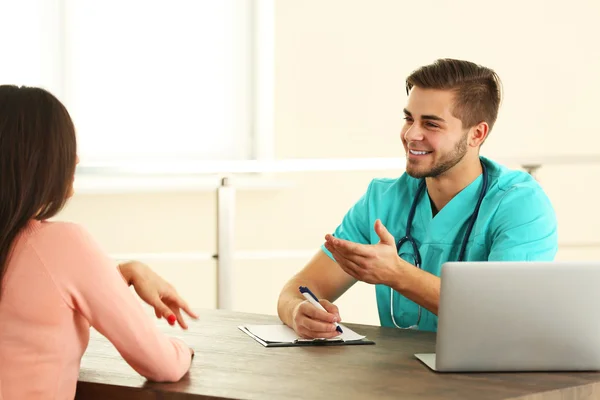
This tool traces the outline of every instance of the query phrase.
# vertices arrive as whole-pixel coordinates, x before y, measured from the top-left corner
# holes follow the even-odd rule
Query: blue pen
[[[300,293],[312,304],[318,308],[326,312],[327,312],[324,307],[320,304],[316,296],[311,292],[309,288],[304,286],[300,286],[299,289]],[[339,323],[333,322],[336,326],[336,331],[343,333],[343,332],[342,328],[337,324]]]

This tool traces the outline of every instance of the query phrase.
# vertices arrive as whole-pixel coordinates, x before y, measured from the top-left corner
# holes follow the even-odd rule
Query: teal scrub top
[[[558,249],[556,214],[550,201],[537,181],[526,172],[511,170],[481,156],[488,170],[488,190],[481,204],[480,210],[467,244],[464,261],[552,261]],[[433,217],[430,200],[426,190],[420,196],[410,232],[417,244],[422,258],[422,269],[439,277],[443,263],[457,260],[469,221],[481,192],[483,179],[481,175],[459,193]],[[398,178],[372,179],[365,193],[351,208],[333,233],[336,237],[363,244],[375,244],[380,241],[374,230],[374,223],[379,218],[397,241],[405,235],[408,215],[420,181],[405,173]],[[394,291],[394,318],[399,327],[409,327],[417,322],[418,305]],[[393,327],[390,303],[391,289],[384,285],[375,285],[380,325]],[[437,331],[437,316],[422,307],[418,330]],[[414,265],[415,259],[410,243],[405,243],[398,251],[403,259]],[[333,259],[331,253],[322,245],[322,250]]]

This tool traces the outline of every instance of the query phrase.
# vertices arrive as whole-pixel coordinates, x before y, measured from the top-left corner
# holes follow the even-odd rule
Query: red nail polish
[[[169,315],[167,319],[167,320],[170,325],[174,325],[176,320],[176,317],[173,315]]]

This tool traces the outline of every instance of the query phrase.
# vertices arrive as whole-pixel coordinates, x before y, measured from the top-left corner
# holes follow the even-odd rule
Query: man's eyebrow
[[[438,116],[434,115],[424,115],[420,118],[427,120],[433,120],[442,122],[446,122],[444,119]]]
[[[438,116],[434,115],[424,115],[420,118],[426,120],[431,120],[443,122],[447,122],[444,119]],[[412,117],[412,113],[406,109],[403,109],[404,114],[410,117]]]

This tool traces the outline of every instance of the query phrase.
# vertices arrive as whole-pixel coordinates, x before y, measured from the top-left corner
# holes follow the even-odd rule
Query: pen
[[[304,286],[300,286],[299,289],[300,293],[311,303],[318,308],[326,312],[327,312],[324,307],[320,304],[316,296],[311,292],[309,288]],[[336,326],[336,331],[343,333],[343,329],[339,326],[337,322],[333,322]]]

